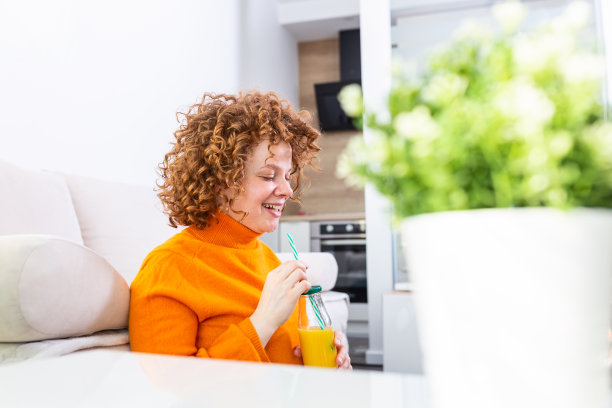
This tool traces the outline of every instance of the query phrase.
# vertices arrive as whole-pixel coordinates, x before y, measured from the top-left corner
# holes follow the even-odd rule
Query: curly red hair
[[[317,167],[312,163],[320,149],[317,143],[320,133],[309,124],[310,116],[306,111],[295,112],[286,100],[282,100],[276,93],[247,92],[236,95],[205,93],[201,102],[193,105],[184,113],[178,113],[177,118],[183,116],[180,127],[174,134],[176,141],[159,166],[163,183],[159,184],[159,196],[172,227],[194,225],[199,228],[206,228],[218,209],[231,207],[233,199],[219,193],[228,189],[235,192],[234,197],[242,191],[241,182],[244,175],[245,162],[253,149],[262,141],[269,140],[271,146],[285,141],[292,147],[292,188],[296,192],[291,199],[297,201],[305,166]]]

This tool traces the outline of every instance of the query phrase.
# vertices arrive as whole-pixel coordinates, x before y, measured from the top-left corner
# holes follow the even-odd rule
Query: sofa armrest
[[[323,252],[301,252],[299,255],[300,259],[306,263],[309,267],[307,273],[308,279],[312,285],[319,285],[322,287],[322,291],[328,291],[334,288],[337,279],[338,267],[335,257],[331,253]],[[294,259],[292,253],[288,252],[281,252],[276,254],[279,259],[283,262]]]
[[[346,293],[331,291],[326,291],[321,293],[322,300],[329,314],[332,321],[332,326],[335,331],[340,331],[344,334],[347,335],[348,315],[349,298]]]

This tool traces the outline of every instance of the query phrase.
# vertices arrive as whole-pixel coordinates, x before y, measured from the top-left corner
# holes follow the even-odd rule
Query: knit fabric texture
[[[273,335],[264,348],[249,318],[255,310],[261,295],[267,273],[281,264],[275,254],[258,239],[259,234],[247,228],[224,213],[217,213],[218,223],[214,223],[205,229],[188,227],[152,251],[145,259],[138,274],[132,283],[129,320],[129,332],[132,351],[214,358],[296,364],[302,364],[302,359],[293,355],[293,350],[299,343],[297,328],[297,307],[288,320]]]

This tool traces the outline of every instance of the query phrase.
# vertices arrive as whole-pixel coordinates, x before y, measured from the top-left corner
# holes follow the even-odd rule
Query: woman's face
[[[245,173],[242,185],[244,192],[234,200],[232,207],[228,210],[228,215],[248,228],[258,233],[273,232],[278,226],[280,217],[285,204],[293,192],[290,186],[290,174],[292,163],[292,149],[288,143],[282,142],[271,146],[268,151],[269,141],[264,140],[252,151],[245,164]],[[246,216],[242,213],[236,211],[246,211]],[[274,157],[269,157],[271,152]]]

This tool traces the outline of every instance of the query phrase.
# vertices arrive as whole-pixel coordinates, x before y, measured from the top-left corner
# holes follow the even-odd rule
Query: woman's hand
[[[348,351],[348,344],[344,340],[344,335],[339,331],[334,331],[334,344],[337,349],[337,354],[336,361],[338,369],[343,369],[352,370],[351,360]]]
[[[350,357],[348,353],[348,345],[344,341],[344,335],[339,331],[334,331],[334,344],[337,350],[336,364],[338,369],[342,369],[351,370],[353,369],[350,363]],[[297,357],[302,357],[300,344],[294,348],[294,355]]]
[[[290,316],[294,309],[301,294],[309,290],[311,286],[307,279],[306,273],[307,265],[300,261],[296,260],[292,260],[284,263],[268,273],[259,302],[256,309],[250,318],[264,348],[272,335]]]

